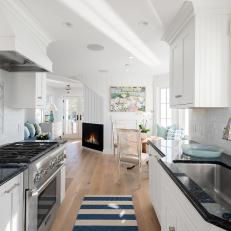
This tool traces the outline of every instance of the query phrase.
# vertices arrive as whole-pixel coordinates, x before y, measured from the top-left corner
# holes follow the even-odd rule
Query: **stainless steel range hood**
[[[0,51],[0,69],[2,69],[9,72],[47,72],[47,70],[41,67],[32,61],[27,58],[26,58],[21,54],[15,51]]]

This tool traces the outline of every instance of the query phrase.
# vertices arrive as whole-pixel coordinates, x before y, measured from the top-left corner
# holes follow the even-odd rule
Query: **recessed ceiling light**
[[[105,69],[99,69],[98,72],[101,73],[108,73],[109,71]]]
[[[148,26],[149,24],[149,22],[147,21],[141,20],[143,21],[138,22],[139,25],[144,26]]]
[[[135,58],[132,56],[127,57],[131,60]]]
[[[102,45],[98,44],[88,44],[87,47],[89,50],[98,51],[104,50],[104,47]]]
[[[68,22],[64,22],[63,25],[67,28],[72,28],[73,26],[73,24],[72,23],[67,21]]]
[[[125,71],[129,71],[130,64],[125,64]]]

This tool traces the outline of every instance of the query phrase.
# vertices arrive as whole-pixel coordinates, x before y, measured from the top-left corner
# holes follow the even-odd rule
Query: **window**
[[[42,123],[43,122],[44,114],[44,110],[42,109],[36,109],[35,112],[35,117],[36,123]]]
[[[172,123],[172,112],[170,108],[169,99],[169,88],[165,88],[167,87],[163,88],[160,88],[160,122],[161,126],[162,126],[166,127],[171,125]]]

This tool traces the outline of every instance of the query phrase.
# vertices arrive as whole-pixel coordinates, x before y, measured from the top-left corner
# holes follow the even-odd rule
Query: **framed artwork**
[[[4,120],[4,84],[0,82],[0,134],[4,133],[3,132]]]
[[[146,91],[145,87],[111,87],[110,90],[110,111],[113,112],[136,112],[140,111],[144,112],[146,108]]]

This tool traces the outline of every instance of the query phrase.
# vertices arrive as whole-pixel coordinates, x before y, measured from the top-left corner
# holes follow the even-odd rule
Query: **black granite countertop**
[[[0,164],[0,186],[2,185],[16,176],[27,169],[27,165],[11,164]]]
[[[183,141],[161,140],[150,141],[147,142],[157,151],[162,158],[160,158],[159,162],[161,165],[176,184],[197,210],[206,221],[227,230],[231,230],[231,204],[226,203],[222,203],[213,196],[203,189],[195,182],[183,171],[176,165],[179,163],[191,163],[214,164],[221,165],[231,170],[231,156],[224,154],[217,158],[197,158],[188,156],[183,153],[181,148],[182,144],[195,143],[192,141]]]

